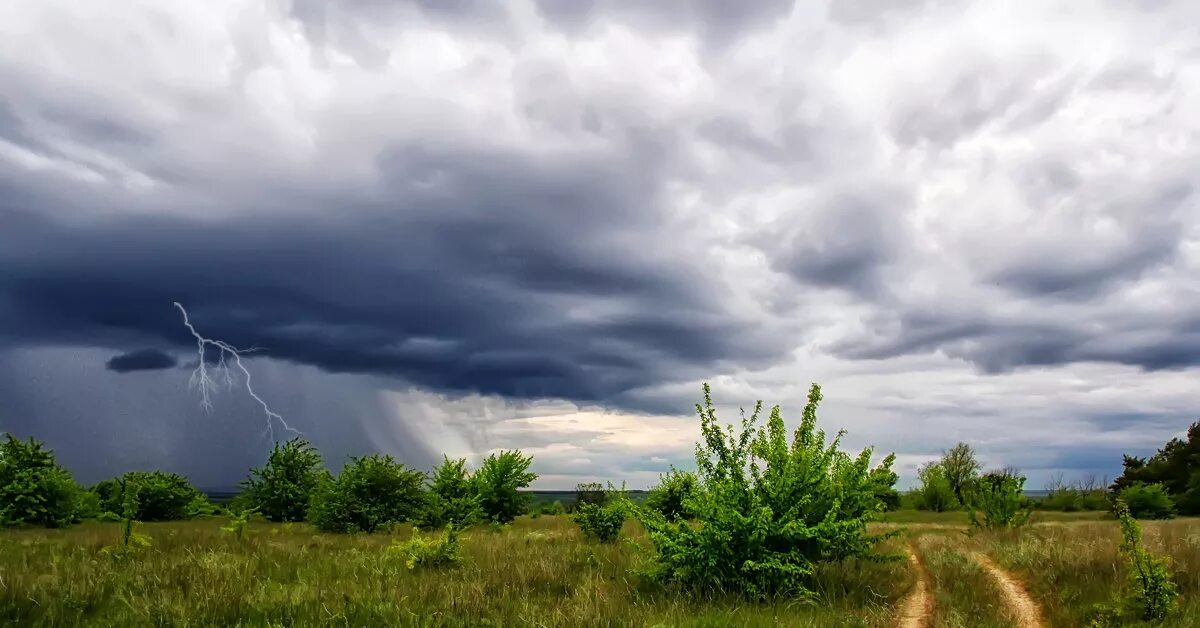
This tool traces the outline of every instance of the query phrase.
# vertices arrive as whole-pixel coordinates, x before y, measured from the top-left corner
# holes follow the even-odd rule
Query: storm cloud
[[[228,0],[210,4],[131,2],[115,8],[51,1],[0,8],[0,119],[0,358],[0,390],[25,390],[0,416],[0,428],[39,435],[80,461],[87,444],[71,426],[90,398],[123,386],[144,404],[171,395],[147,421],[191,434],[205,425],[184,408],[195,345],[172,302],[182,303],[201,334],[257,350],[245,364],[271,376],[270,394],[333,451],[386,450],[425,465],[439,449],[474,457],[498,446],[535,450],[553,483],[625,475],[643,481],[688,458],[689,408],[704,380],[730,409],[758,398],[798,409],[809,381],[825,383],[833,427],[849,427],[853,444],[890,443],[908,470],[960,437],[979,441],[990,463],[1033,465],[1031,442],[1048,466],[1106,472],[1119,465],[1079,451],[1144,451],[1183,429],[1188,406],[1180,387],[1200,365],[1200,116],[1200,46],[1185,26],[1199,17],[1191,3],[1045,2],[1002,10],[983,0],[787,2],[342,2]],[[232,476],[211,453],[222,439],[247,443],[235,467],[261,448],[253,405],[229,405],[238,418],[210,425],[209,450],[166,447],[151,457],[127,453],[91,470],[96,475],[152,460],[222,482]],[[125,402],[96,403],[97,431],[144,429]],[[1074,431],[1097,425],[1096,443],[1079,445],[1041,428],[1055,414]],[[652,433],[671,433],[669,444],[638,440]],[[1109,42],[1085,56],[1077,41]],[[35,372],[43,383],[26,391],[20,383]],[[301,386],[317,390],[310,402],[296,401]]]

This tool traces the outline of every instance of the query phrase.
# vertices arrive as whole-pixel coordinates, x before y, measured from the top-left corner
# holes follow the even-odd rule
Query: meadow
[[[1037,513],[1031,526],[1002,532],[970,531],[961,512],[925,513],[899,511],[871,528],[904,530],[881,547],[898,559],[884,562],[859,559],[820,564],[814,579],[815,599],[777,598],[756,603],[739,596],[697,594],[675,590],[638,575],[649,544],[638,522],[627,520],[619,542],[606,544],[586,539],[568,516],[522,516],[507,526],[476,526],[463,533],[461,563],[443,568],[410,569],[391,547],[413,535],[408,524],[372,534],[321,534],[305,523],[281,524],[253,519],[242,538],[221,530],[225,517],[142,524],[137,530],[151,539],[149,546],[130,556],[113,556],[104,551],[121,537],[119,522],[88,522],[65,529],[0,530],[0,622],[19,626],[126,625],[187,626],[393,625],[408,626],[892,626],[982,627],[1022,625],[996,581],[976,560],[982,554],[1024,587],[1046,626],[1087,626],[1095,605],[1108,601],[1125,583],[1127,564],[1117,551],[1120,536],[1116,522],[1096,513]],[[1170,625],[1200,627],[1200,518],[1144,522],[1145,546],[1170,557],[1180,592],[1180,609]],[[913,594],[920,587],[927,594],[912,618]]]

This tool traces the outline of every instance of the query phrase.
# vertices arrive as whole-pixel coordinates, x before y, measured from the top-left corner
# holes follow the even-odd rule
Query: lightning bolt
[[[301,432],[290,426],[281,415],[271,410],[267,403],[252,389],[251,374],[241,361],[242,355],[259,351],[257,347],[239,349],[223,341],[206,338],[199,334],[191,322],[184,306],[178,302],[173,302],[174,306],[179,309],[183,317],[184,324],[196,340],[199,361],[189,380],[189,388],[198,389],[201,398],[200,405],[207,412],[211,413],[212,409],[211,393],[218,387],[218,382],[224,383],[228,390],[232,390],[237,381],[237,377],[231,369],[230,360],[233,366],[244,374],[246,391],[262,408],[266,416],[266,428],[262,433],[275,441],[275,423],[281,425],[285,430],[301,436]],[[219,352],[217,362],[211,372],[205,361],[205,352],[207,347],[215,348]]]

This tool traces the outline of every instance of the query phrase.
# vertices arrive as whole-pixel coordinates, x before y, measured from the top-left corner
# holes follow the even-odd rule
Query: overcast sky
[[[1050,477],[1114,476],[1124,452],[1148,454],[1199,416],[1200,318],[1200,4],[1188,0],[991,2],[986,0],[680,1],[129,1],[116,2],[0,2],[0,336],[0,429],[41,438],[86,482],[137,467],[185,472],[200,486],[228,486],[266,456],[265,417],[242,388],[221,391],[207,415],[187,383],[197,360],[195,342],[172,303],[182,302],[201,335],[263,350],[245,362],[263,399],[339,464],[350,454],[380,451],[425,468],[446,453],[471,457],[514,446],[534,455],[539,488],[566,488],[593,478],[646,486],[670,465],[689,466],[699,425],[691,411],[706,380],[730,422],[738,405],[780,404],[794,426],[810,382],[824,385],[822,428],[848,430],[846,445],[896,452],[905,485],[920,464],[961,439],[974,444],[988,466],[1015,465],[1040,489]]]

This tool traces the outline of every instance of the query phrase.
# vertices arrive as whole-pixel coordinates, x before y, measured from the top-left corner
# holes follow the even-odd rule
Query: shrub
[[[353,457],[344,466],[337,478],[322,481],[314,491],[308,518],[318,529],[330,532],[372,532],[382,527],[407,520],[418,515],[425,502],[422,487],[426,476],[419,471],[411,470],[388,455],[374,454],[362,457]]]
[[[158,471],[149,472],[133,471],[116,478],[100,482],[92,489],[100,496],[103,510],[116,513],[123,513],[125,488],[135,491],[134,496],[137,506],[132,518],[140,521],[163,521],[189,519],[198,503],[197,498],[204,499],[203,495],[189,484],[186,478],[177,474]]]
[[[918,477],[921,484],[914,494],[917,509],[937,512],[942,512],[959,509],[960,504],[941,464],[930,462],[919,469]]]
[[[1170,572],[1168,558],[1151,555],[1142,545],[1140,525],[1131,514],[1127,505],[1118,499],[1113,507],[1120,522],[1122,533],[1121,553],[1125,555],[1128,565],[1128,594],[1108,605],[1099,605],[1093,609],[1093,625],[1104,626],[1123,625],[1141,620],[1164,620],[1174,612],[1179,592]]]
[[[696,474],[689,472],[682,472],[672,468],[667,474],[661,475],[659,484],[651,489],[644,503],[645,507],[656,511],[669,521],[689,518],[692,514],[687,503],[695,492],[697,484]]]
[[[611,489],[605,493],[605,498],[602,502],[589,501],[581,502],[572,517],[583,533],[585,537],[597,540],[603,543],[610,543],[616,540],[631,508],[623,487],[621,491],[615,491]]]
[[[518,451],[504,451],[497,454],[490,454],[473,477],[473,483],[481,501],[481,506],[484,516],[492,522],[507,523],[512,521],[526,510],[531,496],[518,490],[528,487],[538,476],[528,470],[532,462],[532,457],[525,457]]]
[[[870,480],[870,448],[853,457],[839,450],[841,433],[826,445],[824,432],[816,429],[816,412],[821,396],[820,386],[812,385],[801,423],[790,441],[778,406],[774,407],[765,428],[754,429],[762,406],[760,401],[749,419],[743,414],[741,431],[719,426],[708,385],[704,386],[704,406],[695,406],[700,417],[702,438],[696,448],[698,487],[690,502],[699,525],[682,522],[671,523],[652,511],[643,511],[643,520],[656,553],[649,575],[693,589],[735,591],[759,598],[776,594],[813,595],[809,588],[816,563],[873,555],[873,545],[886,536],[866,535],[866,525],[878,507]]]
[[[588,503],[602,506],[605,504],[608,496],[605,490],[604,485],[599,482],[592,482],[588,483],[579,483],[576,487],[576,497],[573,509],[577,509],[583,504]]]
[[[318,450],[303,438],[295,438],[281,445],[276,442],[264,467],[252,469],[248,478],[240,483],[247,507],[254,508],[270,521],[281,522],[304,521],[313,492],[323,478],[328,475],[322,465],[322,458]]]
[[[103,513],[103,509],[99,495],[92,491],[79,488],[76,494],[74,521],[81,521],[89,519],[96,519]]]
[[[530,513],[532,517],[536,517],[544,515],[552,516],[565,514],[567,510],[560,501],[551,499],[534,503],[530,508]]]
[[[195,495],[186,508],[186,512],[187,518],[206,518],[216,516],[222,514],[222,509],[217,505],[210,501],[207,496],[200,494]]]
[[[900,506],[900,493],[894,488],[899,478],[898,474],[890,468],[895,463],[895,453],[886,457],[880,466],[871,471],[870,478],[876,500],[884,511],[891,511],[898,510]]]
[[[444,462],[434,471],[427,496],[427,502],[421,517],[420,526],[426,528],[439,528],[451,524],[460,527],[476,522],[482,515],[479,496],[476,492],[466,467],[466,459],[451,460],[444,456]]]
[[[434,538],[421,536],[415,528],[409,541],[401,543],[395,540],[389,549],[390,553],[404,560],[406,567],[411,570],[419,567],[434,568],[453,566],[461,561],[459,538],[459,529],[453,524],[447,524],[444,534]]]
[[[1175,513],[1173,500],[1162,484],[1148,484],[1140,482],[1136,482],[1118,491],[1117,499],[1126,504],[1131,515],[1138,519],[1165,519],[1173,517]]]
[[[998,471],[988,473],[972,481],[963,492],[968,508],[968,518],[973,527],[993,529],[1020,527],[1028,522],[1031,511],[1023,495],[1024,477],[1009,471]]]
[[[27,526],[62,527],[70,524],[76,519],[78,487],[68,472],[56,463],[52,450],[43,449],[43,443],[30,437],[26,442],[6,433],[4,442],[0,442],[0,526]]]
[[[1200,420],[1187,428],[1186,439],[1174,438],[1148,459],[1125,455],[1123,473],[1112,485],[1113,492],[1118,492],[1136,483],[1161,484],[1181,515],[1200,515]],[[1136,510],[1129,504],[1136,517]]]

